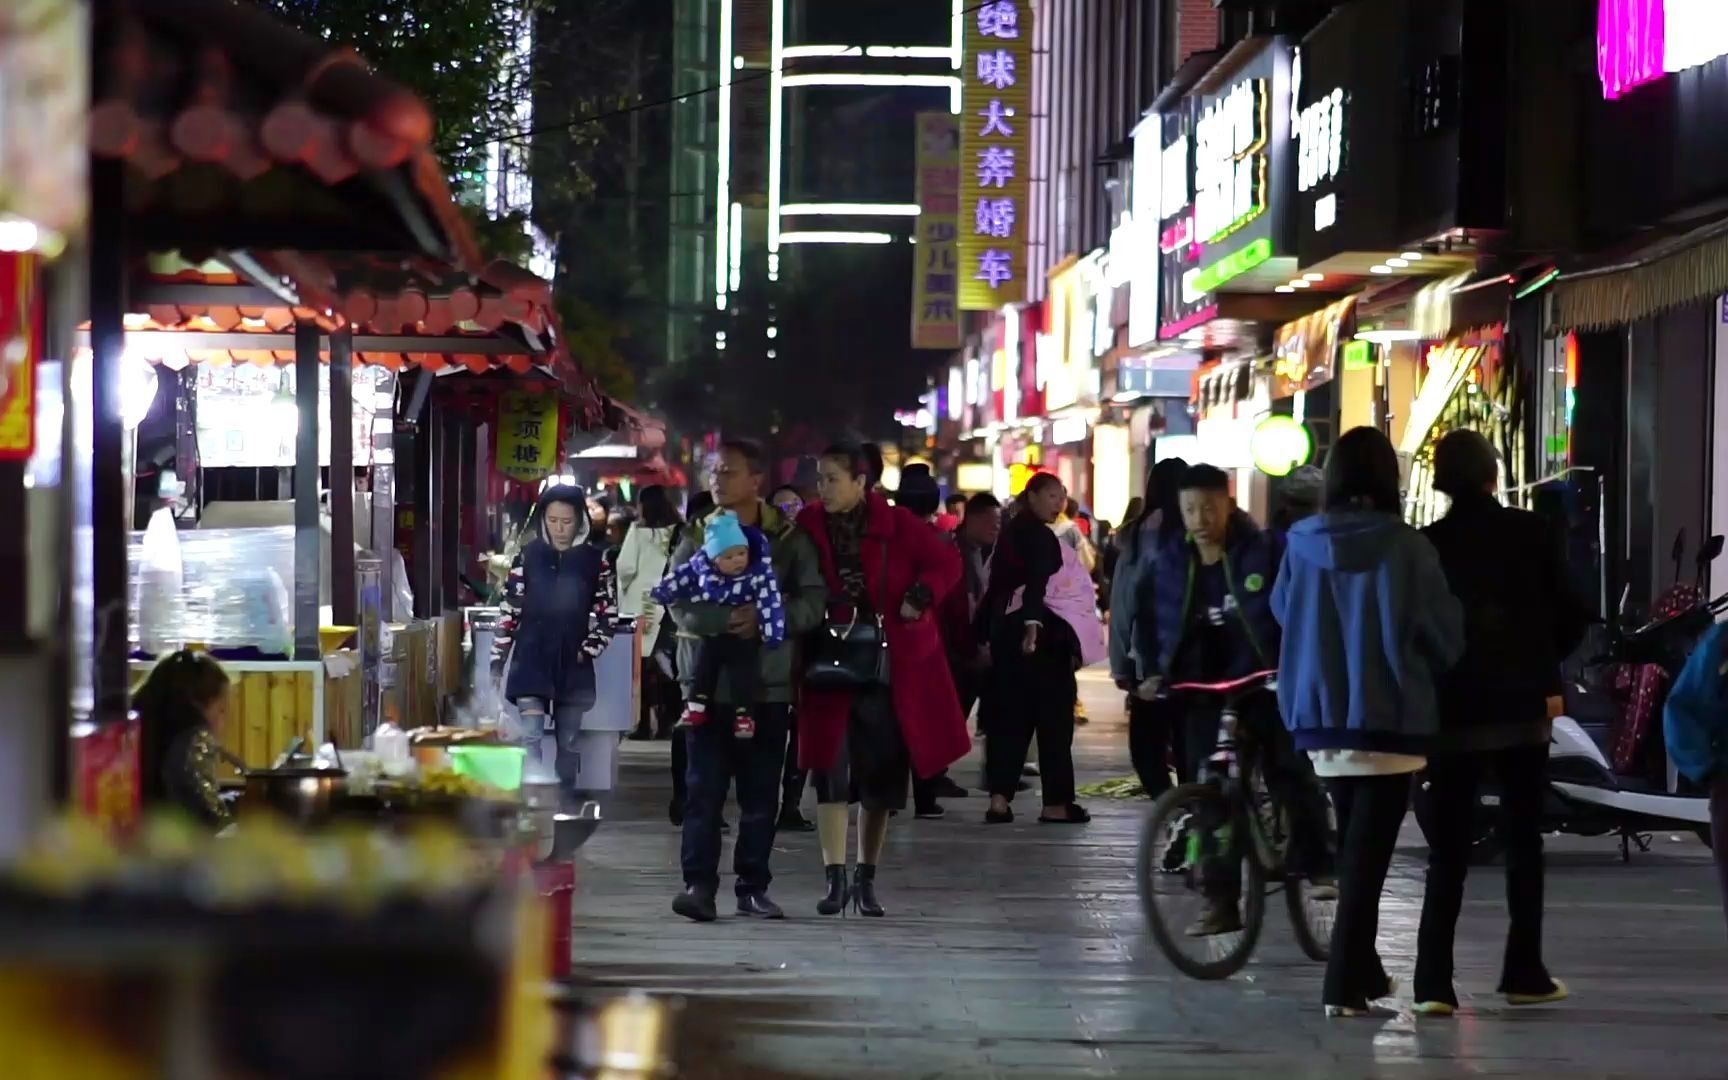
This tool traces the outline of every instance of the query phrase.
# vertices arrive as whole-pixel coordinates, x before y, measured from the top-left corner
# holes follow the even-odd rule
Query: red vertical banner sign
[[[73,798],[78,813],[110,831],[125,832],[137,823],[141,810],[140,734],[138,720],[129,718],[100,726],[91,726],[72,740]]]
[[[27,460],[35,448],[35,377],[42,341],[42,315],[40,290],[37,286],[37,260],[35,256],[0,252],[0,460]]]

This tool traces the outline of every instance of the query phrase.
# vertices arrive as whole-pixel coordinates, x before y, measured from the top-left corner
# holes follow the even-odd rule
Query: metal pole
[[[354,533],[353,401],[352,330],[346,327],[330,335],[329,350],[330,493],[332,598],[333,623],[344,626],[356,625],[357,612]]]
[[[460,529],[461,515],[460,476],[463,447],[462,433],[465,423],[463,417],[447,407],[439,410],[440,441],[440,455],[438,459],[437,498],[430,509],[438,517],[440,596],[442,603],[438,613],[454,610],[460,606]]]
[[[90,362],[89,527],[91,608],[90,697],[98,722],[123,718],[129,689],[128,670],[127,547],[130,524],[124,517],[126,502],[123,429],[119,396],[125,337],[123,318],[126,311],[126,213],[124,207],[122,166],[118,161],[92,161],[92,197],[90,279],[91,358]],[[67,401],[68,412],[78,409],[75,395]]]
[[[319,377],[321,334],[316,324],[304,322],[296,324],[295,389],[298,425],[293,483],[295,538],[294,628],[296,660],[317,660],[320,655],[319,635],[321,530],[319,520]]]

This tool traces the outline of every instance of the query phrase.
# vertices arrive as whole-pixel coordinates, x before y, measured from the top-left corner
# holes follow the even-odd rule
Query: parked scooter
[[[1587,836],[1616,835],[1626,860],[1634,847],[1647,850],[1654,831],[1693,831],[1710,842],[1708,795],[1680,777],[1663,744],[1661,714],[1667,691],[1698,639],[1728,607],[1728,593],[1708,601],[1701,592],[1705,569],[1723,552],[1723,536],[1711,536],[1697,555],[1694,584],[1679,583],[1684,556],[1684,530],[1673,543],[1676,582],[1656,604],[1654,617],[1634,630],[1623,631],[1628,592],[1608,624],[1606,650],[1585,663],[1583,677],[1568,682],[1565,712],[1553,722],[1542,831]],[[1500,793],[1486,784],[1478,793],[1472,855],[1478,862],[1490,859],[1500,850],[1494,831]],[[1425,778],[1419,775],[1413,799],[1419,822],[1427,833],[1431,817]]]

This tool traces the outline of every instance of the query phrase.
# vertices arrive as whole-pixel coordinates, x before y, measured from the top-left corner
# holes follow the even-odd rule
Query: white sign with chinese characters
[[[1259,78],[1242,81],[1207,106],[1196,125],[1195,148],[1195,206],[1196,232],[1203,242],[1215,242],[1260,215],[1266,208],[1267,162],[1267,79]]]
[[[1343,160],[1344,96],[1342,89],[1336,89],[1301,110],[1295,131],[1298,142],[1298,188],[1305,192],[1328,180],[1334,179],[1340,174]]]

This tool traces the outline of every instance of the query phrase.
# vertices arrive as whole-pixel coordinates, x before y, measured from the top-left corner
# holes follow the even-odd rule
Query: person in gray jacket
[[[736,780],[740,817],[734,852],[738,914],[773,919],[784,917],[780,908],[767,897],[784,756],[788,747],[799,638],[819,628],[825,615],[827,590],[813,542],[794,522],[761,497],[764,458],[754,444],[733,440],[722,445],[711,481],[716,508],[691,520],[669,563],[675,569],[690,560],[702,545],[706,523],[715,512],[730,511],[745,525],[759,529],[768,540],[771,566],[781,591],[787,626],[785,643],[760,649],[760,688],[755,702],[737,702],[723,672],[715,687],[714,704],[724,710],[745,704],[755,708],[756,737],[735,740],[728,725],[708,724],[683,730],[673,747],[685,750],[687,791],[682,810],[682,865],[685,888],[673,901],[674,912],[699,922],[715,919],[721,848],[721,814],[729,786]],[[748,637],[758,633],[756,607],[692,602],[673,604],[670,613],[678,631],[678,670],[689,695],[699,640],[728,632]]]
[[[1181,707],[1167,700],[1144,701],[1131,693],[1156,667],[1156,657],[1143,662],[1135,655],[1136,625],[1140,617],[1154,618],[1152,611],[1142,611],[1141,596],[1152,595],[1146,588],[1166,539],[1183,529],[1178,487],[1189,466],[1182,458],[1172,458],[1157,462],[1147,474],[1142,516],[1123,523],[1117,541],[1119,554],[1112,572],[1109,611],[1109,662],[1112,676],[1117,686],[1128,694],[1130,757],[1148,798],[1156,798],[1171,786],[1169,765],[1173,740],[1179,738]],[[1186,756],[1177,745],[1174,759],[1183,770]]]

